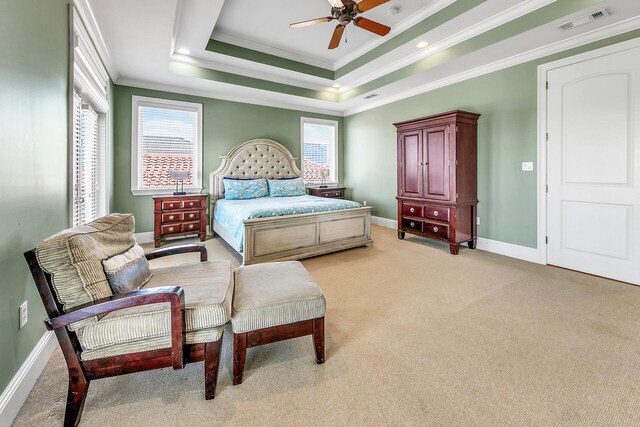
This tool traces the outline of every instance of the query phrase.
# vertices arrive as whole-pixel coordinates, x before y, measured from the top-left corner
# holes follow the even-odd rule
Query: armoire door
[[[449,126],[442,126],[432,127],[424,130],[423,156],[424,167],[423,172],[424,188],[423,197],[431,199],[450,200],[449,157]]]
[[[557,68],[548,72],[548,190],[547,203],[548,263],[554,265],[640,285],[640,47]]]
[[[411,197],[421,197],[423,190],[422,149],[422,131],[412,131],[400,134],[401,154],[400,183],[401,195]]]

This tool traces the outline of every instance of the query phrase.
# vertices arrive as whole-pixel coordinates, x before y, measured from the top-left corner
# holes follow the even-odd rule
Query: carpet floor
[[[243,385],[231,386],[231,329],[226,329],[216,400],[204,401],[203,364],[193,364],[180,371],[165,369],[92,382],[83,414],[83,426],[272,425],[406,425],[441,426],[464,425],[482,426],[545,425],[640,425],[640,288],[633,286],[547,266],[533,264],[477,250],[462,249],[457,257],[449,255],[448,246],[414,237],[399,242],[394,231],[373,226],[374,245],[309,259],[303,262],[324,291],[327,301],[326,326],[326,364],[316,366],[310,336],[249,349]],[[16,419],[14,426],[39,426],[60,425],[63,418],[68,374],[60,351],[55,352]],[[228,259],[237,264],[239,259],[219,238],[209,239],[210,259]],[[170,262],[191,262],[196,255],[180,255]]]

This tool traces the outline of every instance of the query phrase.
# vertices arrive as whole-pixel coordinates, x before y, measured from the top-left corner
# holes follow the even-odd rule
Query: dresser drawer
[[[444,207],[424,206],[424,217],[430,219],[434,219],[440,221],[449,222],[450,212],[449,208]]]
[[[199,220],[200,218],[200,212],[198,211],[186,211],[188,212],[184,212],[182,215],[184,221],[192,221]]]
[[[200,203],[199,200],[195,199],[186,200],[182,201],[182,208],[187,209],[192,208],[196,208],[200,207]]]
[[[409,204],[403,203],[403,216],[422,217],[423,215],[423,206],[419,205]]]
[[[162,225],[161,228],[161,234],[164,235],[179,233],[181,232],[181,224],[177,223],[179,224],[170,224]]]
[[[200,228],[200,226],[199,222],[186,222],[181,225],[182,229],[182,232],[189,232],[193,231],[195,232],[199,232]]]
[[[161,206],[162,210],[174,210],[181,209],[182,205],[180,204],[183,203],[179,200],[163,200]]]
[[[177,222],[182,221],[183,214],[179,212],[175,212],[171,213],[166,213],[162,214],[162,223]]]
[[[448,239],[448,226],[446,225],[439,224],[428,222],[424,222],[422,231],[426,234],[436,237]]]
[[[403,228],[411,229],[414,230],[422,232],[423,228],[423,223],[422,221],[403,218]]]

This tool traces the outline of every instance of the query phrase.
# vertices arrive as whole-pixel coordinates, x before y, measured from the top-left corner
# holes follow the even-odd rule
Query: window
[[[202,188],[202,104],[133,96],[132,105],[132,186],[131,190],[134,195],[168,193],[174,190],[176,182],[171,179],[171,171],[187,171],[190,177],[183,182],[185,191],[200,192]]]
[[[306,183],[317,183],[322,181],[323,171],[329,172],[326,181],[336,183],[338,180],[338,161],[337,157],[338,147],[338,122],[328,120],[305,118],[301,119],[302,148],[303,158],[302,165],[303,177]]]
[[[70,216],[72,226],[82,225],[108,213],[107,163],[108,159],[107,134],[109,115],[108,89],[109,77],[79,16],[78,12],[74,9],[73,18],[73,49],[71,54],[73,81],[72,102],[70,102],[72,130],[70,145],[70,161],[72,166],[70,170],[71,199]]]

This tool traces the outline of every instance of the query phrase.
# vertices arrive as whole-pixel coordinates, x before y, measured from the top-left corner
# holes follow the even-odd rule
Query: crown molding
[[[487,74],[558,53],[640,28],[640,15],[632,18],[603,27],[560,41],[487,64],[432,82],[410,89],[365,105],[343,111],[344,117],[376,108],[407,98]]]
[[[212,90],[194,89],[162,83],[155,83],[126,78],[121,78],[116,83],[117,85],[134,87],[144,89],[163,91],[166,92],[227,101],[270,107],[334,116],[343,117],[343,113],[339,110],[328,109],[315,107],[308,105],[302,100],[299,102],[285,102],[272,100],[274,93],[269,91],[265,91],[258,89],[247,89],[256,94],[260,93],[264,95],[264,99],[257,96],[247,97],[222,94]],[[295,97],[292,95],[280,94],[286,97]],[[309,103],[317,102],[317,100],[308,100]],[[335,107],[338,108],[338,103]]]
[[[380,46],[394,37],[424,20],[448,6],[454,3],[457,0],[436,0],[431,3],[397,24],[392,28],[388,36],[375,38],[369,42],[365,44],[334,62],[333,69],[336,70],[344,66],[370,51]]]
[[[73,0],[73,4],[78,12],[90,37],[112,81],[116,81],[119,77],[119,74],[114,62],[99,28],[93,12],[89,4],[88,0]]]

